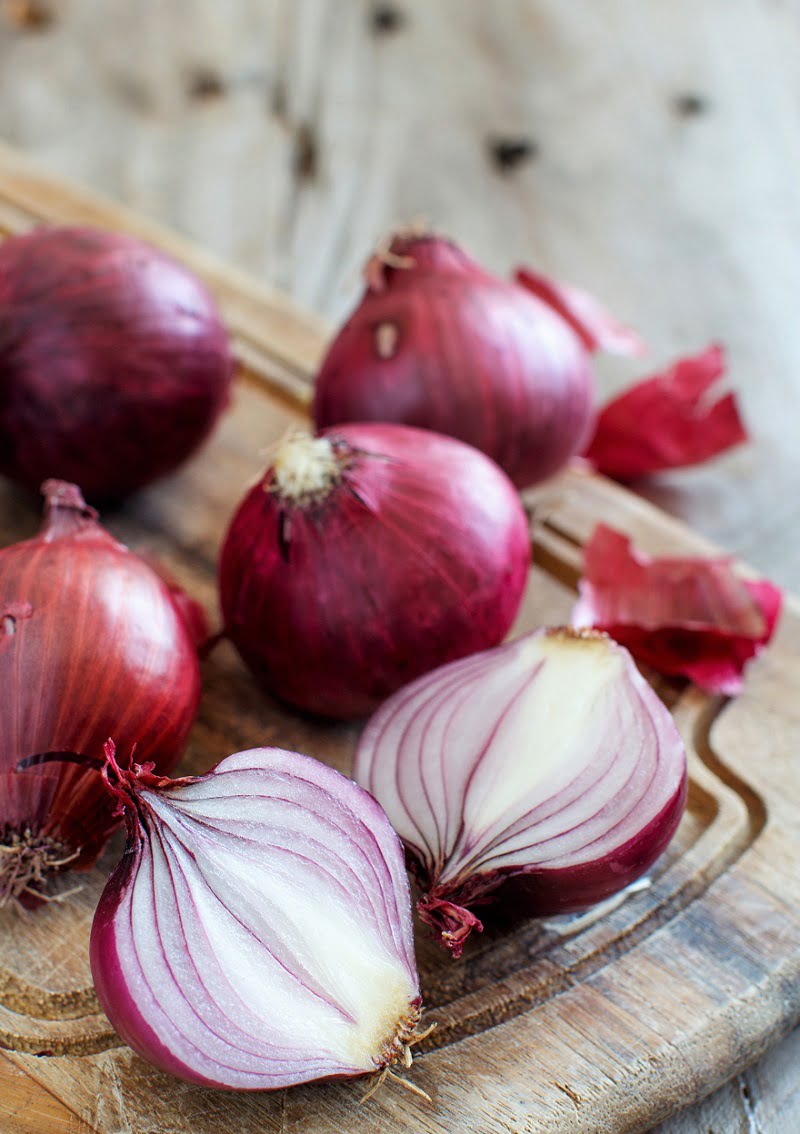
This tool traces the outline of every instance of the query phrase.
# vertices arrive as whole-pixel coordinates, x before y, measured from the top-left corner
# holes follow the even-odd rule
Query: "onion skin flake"
[[[767,580],[752,581],[736,575],[730,558],[673,557],[653,558],[633,548],[627,535],[600,523],[584,548],[584,574],[579,584],[580,598],[572,614],[573,624],[601,629],[626,647],[641,662],[666,675],[686,677],[707,693],[734,696],[741,692],[746,664],[761,653],[773,636],[782,606],[782,591]]]
[[[731,392],[724,393],[715,400],[711,390],[725,374],[725,355],[721,345],[713,344],[698,355],[681,358],[665,371],[638,382],[605,405],[598,416],[593,437],[583,455],[596,470],[614,479],[626,481],[661,471],[692,466],[706,461],[749,439],[740,415],[735,395]]]

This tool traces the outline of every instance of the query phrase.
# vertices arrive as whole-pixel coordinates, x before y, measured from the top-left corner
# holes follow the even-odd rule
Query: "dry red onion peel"
[[[356,309],[334,339],[317,375],[314,412],[317,429],[352,421],[393,421],[452,435],[484,451],[500,465],[518,487],[527,487],[553,474],[586,445],[594,413],[594,380],[586,344],[628,351],[638,346],[638,338],[615,323],[587,294],[554,283],[547,287],[521,286],[485,271],[454,243],[431,233],[400,232],[366,265],[366,290]]]
[[[398,1064],[411,1066],[411,1046],[428,1033],[418,1031],[422,1008],[413,947],[410,898],[401,845],[379,805],[352,781],[307,756],[274,749],[257,749],[227,757],[203,777],[172,780],[155,775],[149,765],[121,768],[111,742],[106,746],[105,782],[127,819],[128,843],[124,858],[108,882],[95,915],[90,946],[93,977],[101,1005],[121,1037],[155,1066],[192,1082],[232,1089],[275,1089],[318,1079],[374,1075],[376,1087]]]
[[[766,580],[753,581],[736,575],[730,558],[670,557],[652,558],[632,547],[629,537],[603,524],[596,527],[584,550],[584,573],[579,585],[580,599],[572,614],[574,624],[594,627],[604,630],[629,649],[642,662],[665,674],[687,677],[708,693],[729,695],[741,693],[746,663],[760,654],[774,635],[782,604],[782,591]]]
[[[410,865],[422,889],[418,912],[457,958],[469,933],[482,927],[475,910],[496,904],[512,916],[542,916],[584,909],[620,890],[645,873],[672,839],[685,805],[687,782],[685,750],[669,712],[639,673],[628,652],[601,633],[566,630],[539,631],[504,646],[445,666],[401,690],[377,711],[361,737],[355,759],[354,777],[377,798],[405,844]]]
[[[723,346],[713,344],[697,355],[679,359],[669,369],[639,382],[606,404],[599,415],[592,439],[584,454],[599,472],[619,480],[629,480],[655,472],[702,463],[749,439],[739,413],[735,395],[731,391],[715,399],[712,389],[724,375],[726,366]]]
[[[634,330],[619,322],[605,309],[593,295],[575,286],[554,280],[527,267],[516,269],[514,276],[515,281],[556,310],[574,330],[590,353],[601,351],[628,356],[644,354],[646,348],[644,342]]]
[[[47,476],[77,482],[89,499],[118,499],[176,468],[203,442],[228,402],[233,371],[227,335],[211,296],[190,271],[147,243],[125,235],[91,228],[43,228],[2,242],[0,257],[0,472],[34,491]]]
[[[3,691],[0,736],[0,901],[17,898],[32,905],[46,898],[48,876],[66,867],[89,868],[116,825],[98,771],[106,737],[112,729],[165,773],[177,762],[196,713],[200,691],[199,666],[193,642],[166,586],[144,561],[105,532],[75,486],[51,480],[44,485],[45,521],[38,537],[0,550],[0,687]]]
[[[365,715],[404,683],[445,662],[495,644],[505,636],[516,614],[525,587],[530,556],[529,526],[518,496],[507,477],[487,456],[452,438],[392,424],[359,424],[334,427],[317,438],[295,432],[280,444],[264,477],[248,492],[232,521],[220,557],[220,594],[226,632],[260,682],[272,693],[303,710],[338,718]]]

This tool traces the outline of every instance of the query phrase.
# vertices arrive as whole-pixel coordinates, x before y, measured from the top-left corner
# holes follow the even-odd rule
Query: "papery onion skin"
[[[229,399],[233,369],[227,335],[215,306],[204,286],[185,268],[145,242],[124,235],[91,228],[42,228],[24,236],[12,237],[0,245],[0,473],[34,491],[46,477],[79,483],[87,499],[101,501],[120,499],[176,468],[204,441]]]
[[[555,310],[568,322],[589,352],[603,351],[621,355],[634,356],[644,354],[647,346],[634,330],[618,321],[589,293],[581,289],[543,275],[528,267],[519,267],[513,275],[517,283],[541,299]]]
[[[442,663],[502,641],[516,615],[527,579],[530,551],[529,523],[511,483],[485,455],[451,438],[392,424],[351,424],[324,431],[324,446],[330,442],[340,466],[334,485],[297,503],[276,490],[274,465],[246,496],[229,527],[220,560],[220,593],[226,632],[262,686],[286,702],[313,713],[342,719],[365,715],[401,685]]]
[[[435,236],[398,235],[392,240],[388,254],[377,254],[367,266],[367,287],[362,300],[330,346],[316,379],[314,415],[317,428],[353,421],[393,421],[455,436],[490,455],[520,488],[550,477],[583,448],[590,432],[594,413],[594,381],[587,351],[573,328],[550,306],[523,287],[487,273],[452,242]]]
[[[667,370],[637,382],[606,404],[598,416],[592,438],[584,453],[585,458],[600,472],[617,480],[628,481],[665,470],[687,467],[707,461],[748,440],[748,435],[740,414],[735,394],[728,391],[714,400],[712,389],[726,373],[725,353],[721,344],[713,344],[698,354],[678,359]]]
[[[111,731],[166,773],[176,764],[199,706],[200,678],[197,654],[183,618],[164,583],[148,565],[104,530],[73,484],[46,483],[46,519],[38,537],[0,550],[0,686],[4,696],[0,717],[0,834],[6,847],[22,840],[28,848],[26,863],[40,849],[45,874],[49,863],[69,858],[72,869],[90,867],[118,822],[99,774],[105,740]],[[0,878],[0,896],[16,892],[8,868]],[[36,901],[36,887],[15,894]],[[2,865],[7,866],[12,856],[3,854]]]
[[[761,654],[773,637],[782,609],[782,591],[768,580],[750,580],[737,574],[729,557],[651,557],[633,547],[628,536],[606,525],[598,524],[584,548],[584,572],[579,584],[580,598],[571,616],[575,625],[598,627],[625,646],[638,660],[663,674],[687,678],[708,693],[735,696],[742,692],[746,665]]]
[[[604,635],[570,630],[542,631],[427,674],[386,702],[370,721],[358,744],[354,777],[379,800],[406,846],[409,864],[423,891],[417,910],[453,955],[458,957],[470,932],[480,930],[484,908],[491,906],[507,917],[544,916],[581,910],[628,886],[654,863],[672,838],[686,804],[687,780],[685,751],[669,712],[638,672],[628,652]]]
[[[186,1081],[225,1089],[272,1090],[322,1078],[347,1078],[377,1073],[401,1060],[408,1064],[422,1007],[413,948],[410,898],[401,845],[380,807],[352,781],[307,756],[275,749],[257,749],[229,756],[204,776],[171,781],[137,765],[129,772],[116,767],[112,746],[106,773],[111,790],[125,811],[129,845],[103,893],[92,925],[90,956],[97,997],[119,1035],[145,1059]],[[248,947],[243,954],[235,938],[240,927],[247,933]]]

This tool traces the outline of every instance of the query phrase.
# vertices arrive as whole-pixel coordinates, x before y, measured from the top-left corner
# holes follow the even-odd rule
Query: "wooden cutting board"
[[[376,1134],[641,1131],[717,1087],[800,1020],[800,616],[790,602],[773,646],[749,671],[744,695],[730,703],[676,683],[656,682],[683,732],[689,752],[691,780],[687,813],[672,847],[643,889],[591,925],[577,919],[525,923],[507,934],[487,933],[471,940],[460,962],[453,962],[420,931],[418,953],[426,1004],[437,1029],[425,1043],[410,1076],[433,1097],[432,1105],[390,1086],[362,1106],[363,1083],[314,1085],[270,1094],[236,1095],[199,1089],[157,1072],[120,1043],[96,1005],[86,949],[94,904],[119,851],[118,839],[71,900],[28,914],[0,911],[0,1085],[9,1116],[18,1107],[17,1128],[49,1134],[241,1134],[279,1132]],[[262,451],[307,414],[311,373],[323,347],[325,328],[285,299],[136,215],[42,177],[14,152],[0,145],[0,235],[45,223],[91,223],[130,231],[165,247],[200,273],[215,291],[233,335],[240,371],[234,405],[203,452],[180,472],[105,519],[110,529],[132,547],[157,554],[216,619],[214,568],[219,543],[235,504],[262,463]],[[569,618],[584,543],[597,520],[622,528],[650,553],[704,554],[713,549],[684,526],[603,478],[572,470],[527,497],[535,555],[528,593],[514,632]],[[262,743],[303,750],[348,772],[357,728],[311,724],[256,691],[232,649],[223,644],[205,664],[202,709],[181,771],[198,773],[229,753]],[[0,545],[29,536],[39,524],[29,501],[5,485],[0,490]]]

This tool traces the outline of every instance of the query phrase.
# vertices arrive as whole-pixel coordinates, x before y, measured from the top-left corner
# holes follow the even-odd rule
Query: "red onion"
[[[392,240],[389,252],[374,256],[367,266],[367,287],[361,302],[332,343],[317,378],[314,412],[318,428],[349,421],[393,421],[426,428],[457,437],[489,454],[521,488],[551,476],[588,441],[593,414],[594,384],[587,350],[576,329],[577,312],[567,321],[564,297],[556,306],[549,295],[488,274],[452,242],[437,237],[399,235]]]
[[[361,738],[356,756],[354,777],[377,798],[406,846],[411,866],[424,892],[417,909],[456,957],[470,931],[482,927],[472,909],[495,901],[517,916],[546,915],[583,909],[624,888],[647,870],[671,839],[684,808],[687,784],[685,751],[669,712],[640,675],[627,651],[604,635],[589,631],[551,630],[534,633],[502,647],[443,667],[400,691],[375,714]]]
[[[170,780],[153,775],[150,767],[118,768],[110,744],[107,783],[125,809],[128,832],[127,853],[105,888],[93,922],[90,948],[93,977],[101,1005],[121,1037],[146,1059],[183,1079],[210,1086],[243,1089],[274,1089],[317,1079],[387,1073],[399,1060],[408,1066],[422,1007],[413,949],[409,890],[400,843],[381,809],[369,795],[339,773],[306,756],[267,747],[231,755],[203,777]]]
[[[179,466],[205,438],[228,401],[232,370],[227,337],[214,304],[204,287],[188,270],[150,246],[131,237],[95,229],[45,228],[0,244],[0,473],[34,490],[48,476],[78,482],[89,499],[118,499]]]
[[[0,900],[13,896],[35,902],[43,894],[46,876],[68,861],[74,869],[91,866],[116,823],[98,769],[105,739],[112,732],[165,773],[175,765],[197,711],[200,687],[198,658],[184,620],[167,588],[150,567],[101,528],[75,486],[49,481],[43,488],[46,498],[45,524],[38,537],[0,550],[0,688],[3,692],[0,737]]]
[[[367,713],[401,685],[439,664],[500,642],[511,625],[524,591],[530,554],[528,524],[517,495],[502,471],[482,454],[448,437],[395,425],[366,424],[337,427],[316,438],[297,433],[282,442],[266,475],[246,496],[232,522],[221,554],[220,589],[226,631],[250,668],[268,690],[289,703],[315,713],[344,718]]]

